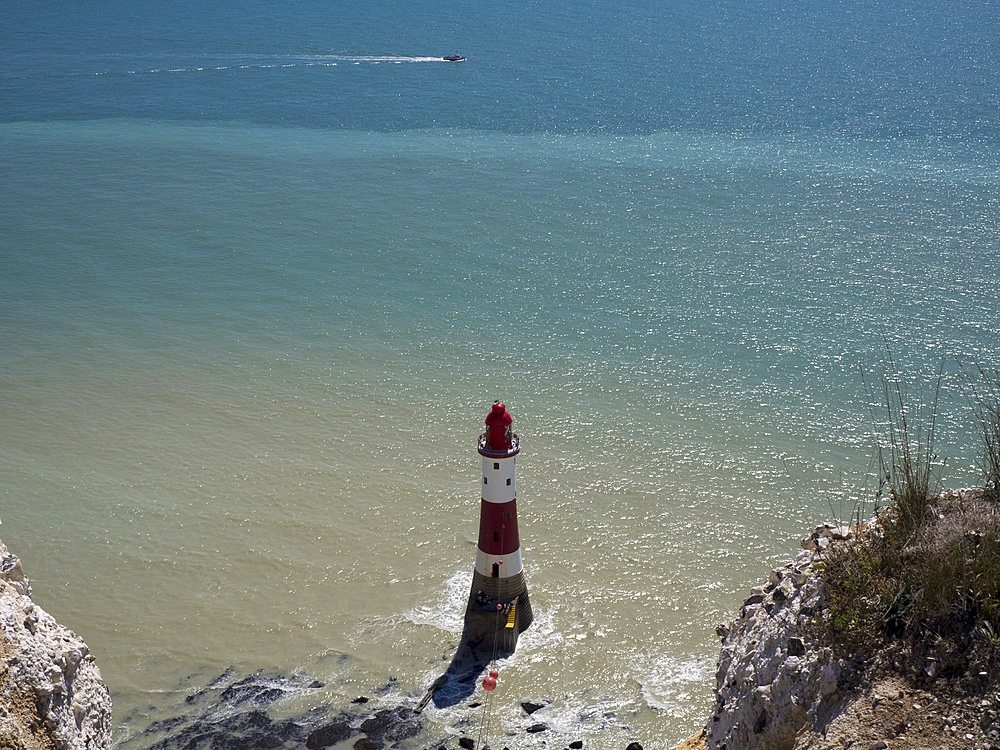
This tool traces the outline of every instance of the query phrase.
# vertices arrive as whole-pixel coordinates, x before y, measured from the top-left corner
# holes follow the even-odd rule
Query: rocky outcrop
[[[909,750],[1000,750],[1000,645],[993,628],[983,635],[965,620],[939,620],[934,628],[907,633],[906,637],[886,634],[871,642],[831,643],[826,585],[819,576],[823,565],[837,558],[837,548],[879,541],[888,515],[854,529],[825,523],[801,541],[802,550],[791,563],[770,572],[765,583],[752,589],[734,620],[716,628],[722,642],[716,677],[716,699],[705,729],[674,750],[839,750],[846,748]],[[931,543],[953,545],[963,540],[974,550],[986,533],[996,534],[996,505],[979,488],[943,491],[929,508],[923,530],[913,538],[911,555],[925,554]],[[984,651],[975,645],[990,635],[992,645]]]
[[[729,750],[764,748],[775,750],[794,747],[796,735],[807,725],[817,723],[824,707],[835,694],[840,684],[850,680],[854,667],[848,662],[836,658],[831,647],[814,641],[814,618],[824,605],[822,586],[813,566],[819,556],[835,542],[848,539],[853,532],[847,528],[825,523],[802,542],[803,549],[792,562],[771,572],[765,585],[755,587],[742,605],[739,617],[716,630],[723,640],[716,677],[717,686],[716,701],[704,734],[708,747]]]
[[[84,641],[71,631],[60,625],[30,598],[31,588],[18,558],[10,554],[4,544],[0,541],[0,747],[23,748],[27,750],[102,750],[111,746],[111,699],[94,659]]]

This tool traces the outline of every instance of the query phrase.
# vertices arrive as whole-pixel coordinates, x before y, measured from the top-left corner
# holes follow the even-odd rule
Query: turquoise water
[[[583,733],[595,749],[683,739],[705,718],[717,652],[714,625],[732,615],[750,584],[791,554],[810,525],[843,514],[870,488],[870,422],[859,370],[879,371],[886,340],[919,401],[944,360],[938,443],[951,487],[976,481],[975,454],[955,361],[995,363],[1000,355],[997,9],[960,3],[943,18],[930,4],[826,5],[821,9],[655,6],[537,4],[519,6],[385,4],[372,8],[119,4],[0,8],[0,513],[4,541],[23,559],[40,603],[90,642],[114,695],[118,742],[141,748],[144,724],[178,709],[194,674],[209,679],[228,667],[305,673],[328,682],[324,693],[291,700],[337,704],[396,680],[385,701],[421,694],[457,644],[478,524],[476,436],[491,401],[505,399],[522,439],[518,481],[524,560],[537,621],[501,674],[499,722],[517,728],[520,699],[552,698],[546,719],[567,742]],[[429,716],[433,732],[475,714],[461,705]],[[470,61],[456,66],[431,59],[459,48]]]

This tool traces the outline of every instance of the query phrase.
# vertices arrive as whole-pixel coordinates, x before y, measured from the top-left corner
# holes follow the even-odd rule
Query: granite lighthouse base
[[[498,654],[509,654],[514,652],[519,634],[530,626],[533,618],[525,577],[523,571],[513,576],[500,578],[486,576],[475,570],[465,616],[463,641],[468,648],[478,653],[492,653],[495,648]]]

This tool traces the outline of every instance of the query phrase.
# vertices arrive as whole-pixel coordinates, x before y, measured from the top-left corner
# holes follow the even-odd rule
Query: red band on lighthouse
[[[519,538],[516,520],[516,501],[512,500],[508,503],[499,503],[483,502],[481,509],[481,513],[479,537],[479,548],[482,552],[492,555],[505,555],[513,553],[519,549]]]

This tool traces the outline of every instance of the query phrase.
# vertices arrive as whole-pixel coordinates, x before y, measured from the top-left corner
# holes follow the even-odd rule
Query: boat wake
[[[410,63],[448,62],[443,57],[382,55],[292,55],[288,56],[259,56],[255,57],[241,56],[237,59],[227,59],[213,58],[200,64],[174,65],[164,65],[157,67],[137,67],[130,69],[25,74],[0,76],[0,80],[16,80],[81,77],[124,76],[225,71],[306,68],[312,67],[327,68],[349,65],[403,64]]]

